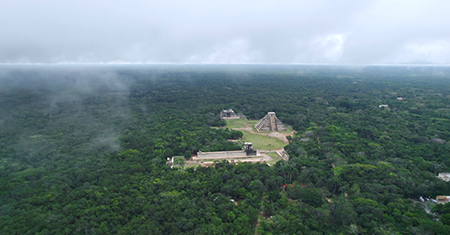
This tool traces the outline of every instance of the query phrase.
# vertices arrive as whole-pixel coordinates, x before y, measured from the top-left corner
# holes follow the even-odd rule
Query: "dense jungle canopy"
[[[52,66],[3,66],[0,71],[0,234],[450,234],[450,204],[436,205],[418,202],[418,196],[434,198],[438,195],[450,195],[450,183],[436,178],[438,173],[450,171],[450,68],[442,66],[370,66],[360,67],[288,65],[256,65]],[[218,115],[222,109],[231,109],[249,119],[260,119],[270,110],[297,132],[285,149],[290,155],[290,161],[279,161],[276,165],[217,162],[216,167],[172,168],[165,166],[166,158],[176,155],[188,157],[199,151],[235,150],[241,148],[238,142],[229,141],[242,135],[237,131],[219,127],[226,124]]]

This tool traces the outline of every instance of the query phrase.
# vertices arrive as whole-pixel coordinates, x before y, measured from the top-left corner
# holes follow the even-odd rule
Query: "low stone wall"
[[[238,116],[234,116],[236,117],[223,117],[221,118],[227,120],[240,119],[240,117]]]
[[[223,159],[225,160],[229,163],[234,164],[244,163],[247,162],[255,164],[258,163],[262,164],[266,164],[266,160],[262,158],[261,159],[257,158],[248,158],[246,159],[235,160],[233,159]],[[217,163],[213,162],[202,162],[201,161],[200,166],[205,167],[213,166]]]
[[[197,160],[204,159],[218,159],[237,158],[242,158],[253,157],[251,156],[247,156],[245,151],[222,151],[220,152],[198,152],[197,157],[193,157],[193,159],[199,159]]]
[[[282,159],[286,161],[290,160],[289,159],[289,154],[285,151],[281,151],[283,152],[276,151],[277,155]]]
[[[261,151],[261,153],[276,153],[278,157],[280,157],[282,160],[287,161],[289,160],[289,155],[286,151],[282,150],[284,151]]]

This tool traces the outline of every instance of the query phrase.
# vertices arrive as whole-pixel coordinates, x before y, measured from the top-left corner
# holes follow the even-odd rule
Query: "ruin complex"
[[[287,129],[283,123],[277,118],[275,112],[268,112],[266,116],[265,116],[255,125],[255,129],[256,129],[259,131],[287,131]]]
[[[244,147],[243,149],[247,156],[255,155],[255,156],[257,155],[257,151],[253,149],[253,146],[251,142],[246,142],[244,143]]]
[[[229,110],[222,110],[220,113],[221,118],[226,119],[239,119],[239,115],[238,117],[232,109],[227,109]]]

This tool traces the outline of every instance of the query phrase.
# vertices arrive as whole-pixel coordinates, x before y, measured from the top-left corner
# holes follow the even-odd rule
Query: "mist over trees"
[[[450,195],[450,184],[435,177],[441,172],[450,172],[450,69],[446,67],[367,66],[363,67],[325,66],[213,65],[160,66],[1,66],[0,72],[0,231],[7,234],[449,234],[450,228],[448,204],[436,206],[430,215],[416,199],[420,196]],[[272,167],[262,164],[218,162],[214,167],[178,169],[165,166],[166,158],[175,155],[189,157],[199,151],[235,150],[242,148],[238,143],[228,141],[242,135],[237,131],[221,128],[225,123],[218,115],[221,110],[230,108],[250,119],[260,119],[269,111],[273,111],[285,123],[292,126],[296,132],[285,149],[290,155],[290,161],[281,161]]]

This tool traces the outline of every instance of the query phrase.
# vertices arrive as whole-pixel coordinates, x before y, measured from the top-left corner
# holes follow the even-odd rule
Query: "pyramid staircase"
[[[255,125],[255,129],[256,129],[259,131],[287,131],[287,129],[283,123],[277,118],[275,112],[268,112],[266,116],[265,116]]]

